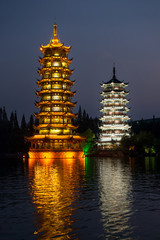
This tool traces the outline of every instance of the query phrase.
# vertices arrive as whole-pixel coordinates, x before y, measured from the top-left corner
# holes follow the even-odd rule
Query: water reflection
[[[74,205],[76,201],[79,197],[79,187],[84,178],[84,166],[85,162],[84,159],[60,159],[56,160],[50,159],[41,159],[37,160],[33,159],[29,159],[29,170],[31,189],[32,198],[36,208],[37,212],[37,231],[34,232],[38,237],[38,239],[49,239],[53,238],[64,239],[75,239],[73,225],[74,221],[73,217]]]
[[[131,228],[130,220],[132,213],[132,183],[131,173],[128,165],[125,166],[125,162],[119,159],[101,159],[99,169],[100,173],[99,182],[99,187],[101,206],[101,210],[103,225],[106,233],[106,237],[113,236],[118,237],[118,239],[123,239],[125,238],[130,239],[131,234],[133,229],[133,225]]]

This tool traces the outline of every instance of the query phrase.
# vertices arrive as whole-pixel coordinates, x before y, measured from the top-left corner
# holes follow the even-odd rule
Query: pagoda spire
[[[54,30],[54,39],[57,39],[57,28],[56,19],[55,17]]]
[[[53,32],[50,43],[53,43],[55,45],[61,45],[60,41],[57,37],[57,28],[56,19],[55,19]]]
[[[113,65],[113,79],[117,78],[116,77],[116,73],[115,62]]]

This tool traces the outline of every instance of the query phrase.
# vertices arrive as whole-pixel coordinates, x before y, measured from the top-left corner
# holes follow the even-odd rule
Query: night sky
[[[37,71],[39,64],[38,59],[41,55],[39,49],[41,44],[45,45],[49,43],[53,30],[54,19],[56,18],[58,33],[61,42],[67,46],[72,45],[69,58],[74,58],[70,68],[75,70],[71,80],[77,79],[72,90],[78,90],[73,100],[77,102],[77,109],[80,104],[92,117],[99,116],[101,83],[108,81],[112,78],[112,74],[113,62],[116,66],[116,74],[118,79],[129,83],[128,89],[130,93],[128,97],[130,101],[129,107],[131,107],[130,114],[133,120],[144,118],[160,117],[160,0],[152,0],[75,0],[26,0],[2,0],[0,7],[0,42],[1,46],[0,61],[1,84],[0,91],[0,107],[5,106],[9,116],[12,110],[16,110],[19,118],[21,119],[23,112],[27,119],[30,114],[36,111],[34,104],[36,97],[35,93],[36,85],[36,79],[39,78]]]

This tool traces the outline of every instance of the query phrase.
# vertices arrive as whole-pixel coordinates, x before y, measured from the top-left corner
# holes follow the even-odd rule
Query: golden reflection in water
[[[74,158],[79,159],[83,158],[84,154],[84,152],[82,151],[55,151],[57,152],[49,151],[29,151],[29,158],[32,159],[42,159],[40,158],[45,159],[45,158],[48,159],[63,159],[61,158],[67,159]]]
[[[34,204],[37,211],[37,224],[38,230],[36,230],[34,234],[37,234],[38,239],[49,239],[53,238],[57,236],[59,240],[60,239],[78,239],[69,234],[73,233],[72,225],[74,221],[72,217],[74,209],[74,203],[79,196],[79,191],[80,181],[83,181],[84,175],[85,160],[83,158],[79,159],[56,159],[46,158],[44,159],[29,159],[29,172],[31,185],[31,189],[32,199]]]
[[[101,211],[103,222],[104,229],[111,234],[119,236],[124,233],[131,232],[131,228],[129,222],[131,214],[132,208],[132,194],[131,177],[131,173],[129,167],[125,167],[123,164],[123,160],[117,159],[111,159],[103,159],[100,163],[100,193],[101,207]]]

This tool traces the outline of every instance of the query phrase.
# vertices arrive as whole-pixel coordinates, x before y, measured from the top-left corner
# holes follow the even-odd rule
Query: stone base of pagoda
[[[74,149],[30,149],[30,151],[28,153],[30,159],[80,159],[84,157],[84,151],[83,153],[82,149],[72,150]]]

